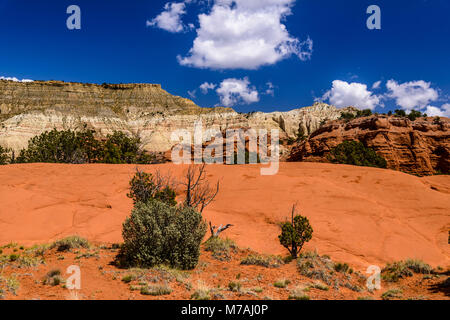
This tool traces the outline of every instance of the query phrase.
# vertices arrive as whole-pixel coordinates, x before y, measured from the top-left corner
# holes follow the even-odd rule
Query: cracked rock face
[[[284,112],[240,114],[229,108],[201,108],[190,100],[171,95],[158,85],[150,84],[131,84],[103,85],[59,82],[55,81],[22,83],[7,81],[0,81],[0,144],[17,152],[26,147],[29,139],[53,128],[60,130],[70,129],[75,130],[87,128],[96,130],[102,138],[116,130],[141,137],[144,149],[154,152],[164,152],[171,149],[177,143],[171,140],[172,133],[176,130],[185,129],[193,134],[195,121],[202,120],[203,130],[210,129],[224,130],[237,128],[278,129],[282,139],[295,138],[301,128],[306,135],[314,132],[323,121],[338,119],[343,111],[327,104],[317,103],[310,107]]]
[[[287,160],[292,161],[327,162],[327,156],[332,148],[347,140],[359,140],[367,146],[372,148],[387,160],[388,168],[418,175],[429,175],[437,173],[448,173],[450,169],[450,118],[440,118],[438,122],[435,118],[419,118],[414,121],[404,118],[381,116],[373,116],[365,118],[359,118],[349,122],[341,121],[331,121],[312,134],[309,139],[293,147]]]

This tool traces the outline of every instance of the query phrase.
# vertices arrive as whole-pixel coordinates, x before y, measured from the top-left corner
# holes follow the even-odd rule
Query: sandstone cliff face
[[[144,149],[155,152],[163,152],[172,148],[175,143],[170,140],[172,132],[179,129],[186,129],[193,133],[195,121],[202,120],[204,129],[216,129],[221,131],[234,128],[279,129],[281,138],[295,137],[301,127],[306,134],[316,131],[322,121],[338,119],[343,111],[329,105],[318,103],[311,107],[284,112],[240,114],[229,108],[201,108],[191,101],[180,97],[173,96],[162,89],[160,85],[146,84],[97,85],[93,84],[69,83],[52,81],[44,82],[19,83],[8,81],[0,81],[0,145],[17,151],[26,147],[29,139],[51,129],[81,129],[85,127],[95,129],[102,138],[115,130],[139,136],[142,140]]]
[[[288,161],[295,161],[327,162],[327,156],[332,148],[347,140],[359,140],[367,146],[372,148],[387,160],[388,168],[418,175],[429,175],[437,172],[448,173],[450,169],[450,119],[441,117],[439,124],[432,118],[420,118],[413,122],[406,118],[402,118],[382,116],[373,116],[353,120],[347,123],[343,121],[336,121],[330,122],[313,133],[309,139],[292,148]]]

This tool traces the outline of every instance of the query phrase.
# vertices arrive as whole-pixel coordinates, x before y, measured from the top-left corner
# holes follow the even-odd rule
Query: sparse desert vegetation
[[[441,299],[446,297],[447,268],[432,268],[424,262],[412,259],[389,263],[382,271],[382,290],[367,290],[363,268],[347,261],[341,256],[336,262],[329,256],[310,250],[316,246],[318,232],[322,227],[316,227],[315,210],[309,206],[302,210],[305,220],[297,224],[295,218],[300,215],[294,210],[294,223],[290,220],[290,239],[297,239],[297,258],[266,253],[263,248],[260,253],[239,245],[233,239],[243,239],[235,236],[242,230],[240,224],[231,219],[234,228],[226,228],[226,223],[217,228],[210,223],[211,234],[207,234],[208,226],[206,219],[215,220],[214,214],[202,214],[201,210],[216,194],[217,188],[208,188],[208,198],[202,197],[203,193],[191,197],[190,204],[196,204],[196,209],[186,205],[186,190],[197,191],[185,185],[174,186],[169,197],[155,196],[167,187],[170,179],[153,171],[144,174],[144,170],[131,167],[121,195],[126,200],[126,193],[130,195],[128,200],[135,210],[143,209],[138,220],[129,218],[134,241],[145,245],[129,246],[140,250],[130,251],[124,263],[114,264],[125,251],[126,241],[119,243],[114,239],[110,242],[97,241],[78,236],[68,236],[47,244],[28,246],[21,243],[10,243],[0,247],[0,296],[6,299],[70,299],[70,290],[66,288],[67,266],[74,264],[81,266],[83,287],[79,292],[78,299],[195,299],[203,300],[242,299],[290,299],[294,300],[349,299],[379,300],[384,299]],[[169,245],[175,258],[162,254],[153,248],[153,243],[177,239],[177,234],[202,223],[202,232],[193,243],[195,250],[188,249],[186,253],[198,252],[198,256],[190,256],[185,259],[177,248],[186,247],[182,242],[173,241]],[[282,224],[285,215],[280,213],[278,220],[269,222],[275,231],[273,242],[279,243],[277,236],[283,233]],[[168,224],[172,230],[155,236],[144,230],[163,230]],[[177,220],[178,215],[187,218],[195,214],[197,224],[190,224],[185,219]],[[101,207],[106,217],[111,215],[109,209],[95,202],[95,206]],[[151,263],[142,262],[141,257],[150,257]],[[205,186],[211,177],[206,173]],[[152,227],[136,228],[133,224]],[[182,239],[189,239],[193,232]],[[221,223],[229,219],[221,217]],[[288,246],[292,250],[292,240]],[[180,227],[171,224],[180,223]],[[395,283],[390,279],[397,279]]]
[[[156,296],[170,295],[172,291],[172,290],[169,286],[165,285],[145,285],[147,286],[142,286],[140,290],[141,294],[145,295]]]
[[[197,265],[200,253],[200,245],[206,233],[206,226],[200,214],[191,208],[177,208],[157,200],[152,200],[146,203],[137,203],[131,215],[124,223],[123,235],[124,241],[118,261],[121,266],[128,267],[151,267],[162,264],[166,264],[172,267],[183,269],[193,269]],[[153,232],[148,233],[149,229]]]
[[[10,158],[8,150],[0,146],[0,165],[5,165],[9,163],[10,162]]]
[[[382,290],[368,290],[365,286],[365,278],[357,271],[352,272],[336,271],[336,265],[342,265],[346,263],[335,263],[328,257],[312,252],[306,252],[301,254],[295,264],[281,264],[276,268],[269,268],[264,265],[241,265],[241,261],[250,256],[257,256],[261,254],[237,247],[230,260],[217,260],[202,246],[199,265],[195,269],[185,271],[162,265],[146,268],[121,269],[111,263],[115,258],[120,249],[116,246],[109,244],[91,243],[90,248],[83,248],[61,251],[56,246],[46,245],[46,250],[40,252],[39,257],[45,260],[45,264],[20,266],[20,256],[36,256],[36,249],[26,247],[22,250],[15,244],[2,248],[3,253],[0,257],[0,294],[3,299],[20,299],[26,297],[45,299],[66,299],[70,292],[66,287],[66,265],[77,264],[77,255],[84,255],[93,250],[98,251],[98,258],[85,258],[82,267],[85,271],[83,279],[88,285],[93,280],[97,287],[83,286],[77,299],[109,298],[120,299],[191,299],[195,300],[240,299],[280,299],[303,300],[332,299],[385,300],[399,299],[410,300],[444,298],[449,286],[445,269],[433,269],[430,274],[437,275],[423,280],[424,273],[413,273],[411,277],[399,278],[393,287],[390,282],[382,279]],[[422,272],[427,269],[417,262],[407,262],[408,266]],[[10,262],[9,257],[15,248],[20,251],[19,259]],[[108,286],[110,290],[96,290]],[[64,261],[58,258],[64,255]]]
[[[427,264],[420,260],[408,259],[409,260],[395,262],[387,265],[382,271],[382,276],[385,281],[394,282],[398,282],[399,279],[407,277],[412,277],[413,273],[424,274],[431,274],[432,270],[431,266]]]
[[[44,285],[57,286],[63,283],[63,280],[61,276],[61,271],[58,269],[54,269],[52,270],[51,270],[47,273],[42,282]]]
[[[329,156],[329,160],[334,163],[353,165],[360,166],[383,168],[387,168],[387,162],[383,157],[379,155],[371,148],[366,147],[362,142],[358,141],[345,141],[332,149]]]
[[[203,244],[206,252],[211,252],[213,257],[218,260],[223,261],[229,261],[233,253],[236,253],[237,249],[237,246],[232,239],[224,239],[217,237],[213,237],[209,239]]]
[[[313,230],[309,222],[308,218],[296,214],[296,204],[292,208],[291,217],[291,221],[284,223],[281,228],[281,233],[279,236],[280,243],[288,250],[294,260],[297,258],[298,254],[302,249],[305,243],[311,240],[312,236]]]
[[[251,254],[245,258],[241,261],[241,265],[251,265],[262,266],[268,268],[277,268],[284,264],[284,262],[282,258],[278,256],[269,255],[255,254]]]
[[[279,288],[286,288],[291,282],[291,280],[287,279],[283,279],[281,280],[277,280],[274,284],[273,283],[274,287]]]
[[[364,291],[366,277],[359,272],[355,273],[349,268],[347,264],[337,263],[333,262],[330,257],[325,255],[321,256],[316,252],[306,252],[300,256],[297,262],[298,271],[303,275],[309,278],[322,281],[329,286],[333,287],[337,291],[340,287],[344,287],[356,292],[360,292]],[[324,290],[325,287],[319,289]]]
[[[382,294],[381,298],[384,300],[398,299],[402,297],[402,295],[403,291],[401,289],[395,288],[387,291]]]
[[[89,242],[85,239],[78,236],[71,236],[60,240],[58,240],[51,244],[50,248],[55,248],[60,252],[69,251],[73,249],[85,248],[89,248]]]
[[[178,205],[175,199],[176,193],[171,187],[171,180],[158,174],[155,178],[151,175],[138,170],[130,183],[130,192],[128,196],[133,199],[134,207],[131,216],[127,218],[123,225],[123,233],[124,243],[121,247],[117,260],[118,265],[125,267],[153,267],[157,265],[164,265],[185,270],[195,268],[198,263],[201,243],[206,234],[207,226],[201,214],[203,210],[215,197],[217,192],[210,191],[209,186],[205,180],[205,165],[200,167],[190,166],[187,172],[184,184],[186,188],[184,204]],[[210,239],[209,248],[217,255],[219,251],[223,254],[231,247],[226,241],[221,242],[213,238]]]
[[[116,131],[112,134],[107,136],[104,140],[98,138],[95,130],[89,130],[85,129],[80,131],[64,130],[58,130],[54,129],[36,136],[29,140],[27,148],[21,150],[17,156],[2,148],[0,150],[0,164],[13,163],[62,163],[73,164],[96,163],[123,164],[129,163],[138,164],[150,163],[155,162],[153,158],[142,150],[140,138],[136,137],[130,137],[122,132]]]
[[[290,293],[288,297],[289,300],[310,300],[310,297],[305,293],[305,289],[301,287],[296,287],[298,288],[294,288]]]

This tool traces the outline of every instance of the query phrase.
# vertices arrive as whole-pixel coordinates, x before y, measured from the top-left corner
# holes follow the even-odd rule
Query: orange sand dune
[[[279,174],[274,176],[260,176],[259,166],[208,166],[208,173],[212,183],[218,179],[222,182],[220,193],[215,202],[205,211],[205,217],[216,225],[230,223],[235,226],[224,233],[243,247],[249,247],[257,251],[276,254],[287,252],[278,244],[279,223],[288,217],[293,203],[298,202],[301,213],[309,218],[314,230],[313,240],[305,248],[329,255],[336,261],[344,261],[363,268],[371,264],[378,264],[406,258],[419,258],[433,265],[449,266],[450,262],[450,246],[447,242],[450,225],[450,176],[420,178],[395,171],[339,165],[311,163],[282,163]],[[121,224],[132,208],[132,201],[126,197],[129,181],[136,167],[131,165],[63,165],[33,164],[26,165],[0,166],[0,245],[13,241],[22,244],[44,243],[69,235],[78,234],[93,241],[108,242],[121,242]],[[149,172],[159,169],[163,172],[170,170],[175,176],[180,176],[186,167],[166,164],[153,166],[140,166]]]

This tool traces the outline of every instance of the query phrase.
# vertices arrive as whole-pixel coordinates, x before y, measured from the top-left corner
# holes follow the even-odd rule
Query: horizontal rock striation
[[[69,83],[56,81],[21,83],[9,81],[0,81],[0,145],[17,151],[26,147],[29,139],[53,128],[60,130],[67,129],[77,130],[87,128],[96,130],[101,138],[117,130],[140,137],[145,150],[155,152],[164,152],[171,149],[176,143],[170,140],[172,132],[179,129],[186,129],[193,133],[195,121],[202,120],[204,130],[213,128],[222,131],[234,128],[279,129],[281,138],[295,138],[300,129],[306,134],[315,131],[323,121],[338,119],[343,111],[323,103],[318,103],[310,107],[284,112],[263,113],[259,112],[244,114],[238,113],[229,108],[201,108],[190,100],[172,95],[162,89],[160,85],[150,84],[106,84],[102,85],[79,83]]]

